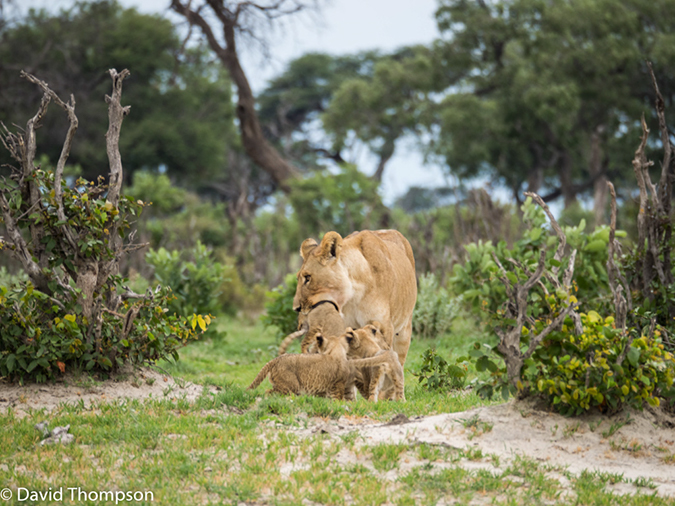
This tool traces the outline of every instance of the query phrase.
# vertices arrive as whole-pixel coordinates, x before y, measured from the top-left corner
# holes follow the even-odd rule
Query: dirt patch
[[[417,445],[422,443],[460,450],[480,451],[484,457],[470,460],[464,459],[458,464],[468,468],[504,468],[519,456],[531,458],[546,465],[566,468],[570,473],[578,474],[585,470],[622,475],[625,481],[651,479],[656,493],[663,496],[675,496],[675,431],[672,424],[675,418],[661,411],[650,410],[625,412],[611,417],[589,415],[577,418],[568,418],[535,408],[534,404],[513,401],[502,405],[479,408],[464,412],[406,419],[400,415],[391,423],[375,422],[371,420],[342,417],[336,421],[318,421],[297,432],[315,433],[320,432],[339,439],[354,431],[358,432],[360,445],[373,445],[385,443]],[[619,486],[625,488],[616,493],[636,492],[638,488],[625,482]],[[340,455],[348,463],[351,458],[348,451]],[[397,472],[404,471],[404,465]]]
[[[61,405],[68,404],[74,405],[82,403],[87,407],[96,402],[124,399],[145,399],[150,398],[163,399],[184,398],[192,402],[201,395],[204,387],[172,378],[170,375],[146,367],[144,368],[124,370],[113,378],[105,381],[96,381],[86,376],[66,375],[55,383],[18,385],[0,382],[0,413],[6,413],[9,408],[13,409],[17,416],[22,417],[31,410],[40,409],[53,410]]]

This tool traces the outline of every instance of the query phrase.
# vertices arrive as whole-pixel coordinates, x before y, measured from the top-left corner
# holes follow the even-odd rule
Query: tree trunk
[[[565,209],[569,208],[576,200],[576,190],[572,181],[572,172],[573,164],[572,157],[566,149],[562,154],[560,168],[560,184],[561,190],[564,200],[564,205]]]
[[[372,179],[378,182],[381,182],[384,171],[386,165],[393,155],[395,148],[395,140],[387,138],[385,142],[379,153],[380,159],[376,170],[372,177]]]
[[[199,11],[190,10],[189,4],[185,5],[179,0],[172,0],[171,8],[186,18],[190,24],[199,26],[206,38],[211,48],[228,71],[231,78],[237,88],[238,100],[236,112],[238,118],[242,144],[247,155],[259,166],[268,173],[279,187],[287,193],[290,189],[287,181],[299,174],[298,169],[284,159],[274,147],[265,139],[255,108],[255,99],[249,83],[238,57],[235,36],[235,28],[237,27],[239,11],[231,12],[221,1],[213,0],[206,0],[209,5],[222,25],[225,46],[221,45],[209,24]]]
[[[607,179],[604,173],[605,169],[603,161],[602,144],[602,140],[601,136],[605,129],[604,125],[599,125],[591,135],[591,144],[589,170],[590,176],[593,181],[594,215],[594,224],[596,227],[605,223],[605,214],[607,206],[608,188]]]

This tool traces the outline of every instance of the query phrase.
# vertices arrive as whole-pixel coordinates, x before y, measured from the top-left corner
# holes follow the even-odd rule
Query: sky
[[[322,4],[320,11],[310,14],[295,15],[270,37],[269,58],[265,57],[259,47],[243,48],[242,64],[255,91],[263,90],[267,81],[282,72],[288,62],[307,52],[326,52],[334,55],[373,49],[388,51],[407,45],[431,42],[438,34],[434,18],[437,0],[333,0]],[[390,204],[411,186],[421,186],[432,187],[446,184],[444,173],[439,166],[424,165],[421,154],[415,151],[413,139],[404,139],[398,142],[395,154],[388,164],[382,183],[382,195],[386,204]],[[169,0],[120,0],[121,4],[148,13],[163,13],[178,21],[182,21],[168,10]],[[22,10],[32,7],[54,10],[72,5],[73,0],[16,0]],[[354,162],[367,174],[374,172],[377,160],[363,148],[352,154]]]

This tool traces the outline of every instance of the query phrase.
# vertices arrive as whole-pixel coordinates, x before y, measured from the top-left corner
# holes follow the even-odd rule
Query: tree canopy
[[[120,147],[128,174],[143,168],[156,169],[162,165],[173,176],[185,179],[207,177],[226,163],[226,155],[233,138],[233,113],[229,81],[224,71],[200,45],[181,52],[181,39],[171,22],[159,15],[142,14],[110,0],[78,3],[54,16],[43,10],[31,10],[25,18],[0,28],[0,118],[9,127],[30,113],[40,94],[20,81],[19,71],[24,69],[51,83],[57,93],[64,96],[75,95],[77,113],[84,127],[77,131],[69,163],[82,166],[83,176],[91,179],[107,173],[107,167],[104,135],[107,128],[104,97],[107,85],[106,70],[111,67],[131,69],[125,96],[132,109]],[[56,115],[47,117],[44,127],[37,132],[42,150],[53,162],[58,158],[67,126],[64,118]],[[2,163],[8,161],[3,153]]]
[[[615,180],[631,170],[628,161],[640,128],[639,119],[642,112],[651,110],[649,103],[653,96],[645,60],[653,61],[659,80],[669,92],[665,100],[672,102],[675,54],[675,1],[609,0],[504,0],[492,1],[440,0],[437,18],[441,38],[436,45],[438,60],[448,77],[449,91],[441,102],[435,120],[439,133],[432,148],[443,157],[449,169],[462,178],[482,174],[499,178],[518,198],[522,190],[548,190],[547,200],[562,195],[567,206],[581,193],[596,185],[596,205],[599,190],[606,188],[605,177],[609,175]]]

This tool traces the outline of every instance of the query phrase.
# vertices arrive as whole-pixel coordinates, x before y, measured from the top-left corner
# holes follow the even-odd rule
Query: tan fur
[[[398,355],[401,366],[405,363],[412,331],[412,316],[417,294],[414,257],[409,242],[396,230],[356,231],[343,239],[337,232],[327,232],[319,245],[312,239],[305,240],[301,245],[302,266],[298,273],[298,286],[294,300],[294,307],[297,311],[304,307],[311,307],[320,301],[327,300],[334,302],[342,315],[346,326],[358,328],[376,320],[382,322],[382,330],[385,340]]]
[[[364,392],[366,388],[366,381],[368,381],[367,387],[368,397],[369,401],[376,401],[380,399],[406,400],[404,390],[404,374],[403,369],[398,359],[398,355],[392,350],[381,350],[371,358],[355,359],[351,361],[358,371],[360,369],[363,378]],[[393,388],[379,395],[384,382],[388,378],[393,384]]]
[[[255,389],[268,375],[273,387],[269,393],[291,394],[306,394],[332,398],[353,400],[355,368],[347,358],[348,346],[343,336],[324,339],[320,334],[317,338],[322,346],[323,354],[287,354],[277,357],[266,364],[248,388],[250,390]]]
[[[306,335],[301,344],[301,353],[317,353],[316,339],[318,335],[322,335],[326,339],[338,337],[344,333],[346,326],[342,317],[337,310],[334,304],[330,303],[325,303],[319,305],[312,309],[301,310],[298,319],[298,325],[299,331],[291,334],[284,339],[280,345],[278,354],[283,355],[294,339]],[[307,330],[304,332],[300,332],[303,328]]]
[[[364,397],[372,401],[383,399],[405,400],[404,387],[404,376],[403,369],[398,359],[398,355],[388,346],[381,331],[381,326],[379,322],[374,322],[360,329],[355,330],[348,328],[344,335],[349,347],[347,355],[362,376],[356,379],[356,386]]]

